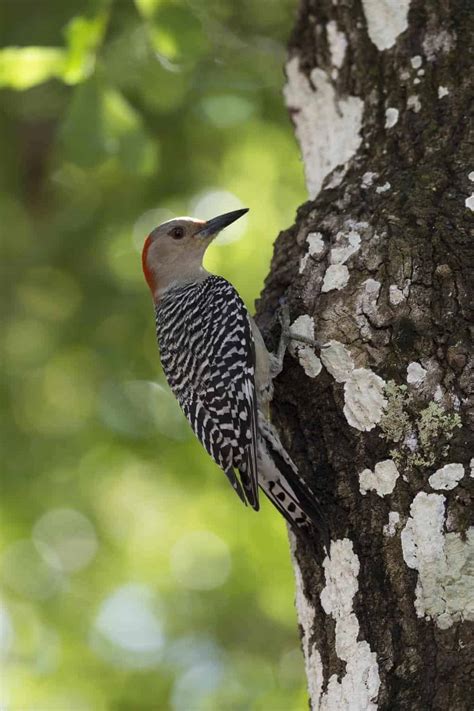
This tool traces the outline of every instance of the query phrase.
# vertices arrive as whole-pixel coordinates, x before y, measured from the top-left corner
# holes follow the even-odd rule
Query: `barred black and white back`
[[[211,275],[202,281],[171,287],[165,293],[156,309],[156,323],[162,366],[170,386],[198,438],[217,464],[221,467],[244,503],[248,502],[255,510],[259,509],[257,470],[257,410],[254,380],[254,345],[246,308],[234,287],[223,278]],[[235,469],[240,473],[240,482],[235,473]]]
[[[244,304],[234,287],[223,278],[211,275],[203,280],[167,288],[156,308],[156,323],[162,366],[170,386],[198,438],[215,461],[223,470],[243,502],[259,510],[258,485],[290,524],[298,530],[308,532],[314,527],[318,529],[327,545],[327,536],[322,512],[316,497],[300,476],[298,470],[283,447],[274,428],[257,409],[257,397],[255,385],[255,348],[249,316]],[[240,482],[235,473],[236,469],[240,475]]]

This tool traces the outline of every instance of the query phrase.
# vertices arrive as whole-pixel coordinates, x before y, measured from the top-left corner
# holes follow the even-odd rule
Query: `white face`
[[[196,275],[202,274],[202,260],[207,247],[216,235],[225,227],[247,212],[247,210],[239,210],[205,221],[187,217],[181,217],[166,222],[154,229],[146,239],[142,254],[143,271],[147,282],[155,298],[173,282],[188,281]]]
[[[205,250],[213,238],[200,236],[199,232],[203,229],[206,222],[185,217],[171,220],[154,229],[150,234],[145,242],[142,255],[143,270],[149,286],[154,294],[157,289],[166,288],[168,281],[174,280],[182,271],[183,275],[193,268],[199,269]]]

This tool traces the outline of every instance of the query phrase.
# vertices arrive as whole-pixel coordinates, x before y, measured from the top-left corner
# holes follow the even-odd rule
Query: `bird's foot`
[[[285,297],[280,297],[280,307],[278,313],[278,319],[280,323],[281,331],[279,344],[276,352],[273,356],[272,371],[272,380],[281,372],[283,365],[284,357],[289,344],[292,341],[298,342],[318,350],[328,347],[329,344],[323,344],[312,338],[298,334],[291,330],[290,326],[291,322],[288,302]]]

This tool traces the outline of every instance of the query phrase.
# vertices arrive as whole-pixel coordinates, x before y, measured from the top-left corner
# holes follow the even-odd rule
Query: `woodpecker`
[[[267,351],[262,335],[234,287],[222,277],[211,274],[204,269],[202,262],[206,249],[218,233],[246,213],[248,209],[240,209],[205,221],[187,217],[172,219],[155,228],[145,240],[142,255],[143,272],[154,301],[156,321],[156,330],[162,367],[168,382],[194,432],[209,454],[224,472],[241,501],[259,511],[259,486],[296,532],[310,534],[316,528],[327,549],[328,539],[324,518],[318,499],[301,477],[296,466],[284,448],[269,418],[269,405],[273,392],[273,378],[281,371],[284,353],[284,345],[277,357]]]

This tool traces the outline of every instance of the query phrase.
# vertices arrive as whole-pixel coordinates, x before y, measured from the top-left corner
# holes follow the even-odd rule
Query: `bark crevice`
[[[474,186],[468,177],[474,137],[467,118],[472,114],[472,39],[474,28],[466,1],[411,0],[406,27],[391,48],[379,51],[367,34],[367,3],[333,4],[332,0],[303,0],[290,45],[292,93],[290,107],[307,170],[326,147],[318,145],[318,125],[342,114],[348,96],[363,100],[360,146],[345,165],[332,168],[317,195],[299,208],[294,226],[278,235],[270,274],[258,306],[258,321],[271,348],[279,335],[272,318],[282,294],[288,299],[293,320],[304,314],[312,316],[318,341],[337,341],[345,347],[362,384],[351,374],[338,382],[325,367],[315,379],[307,377],[297,359],[289,356],[276,385],[272,413],[291,453],[327,509],[332,541],[350,541],[359,568],[352,608],[358,627],[356,642],[366,642],[374,657],[353,645],[354,655],[370,677],[375,665],[381,682],[356,689],[350,707],[345,687],[354,663],[341,657],[355,640],[343,639],[334,616],[325,613],[320,601],[328,570],[310,548],[299,543],[296,556],[304,595],[316,611],[311,629],[305,629],[305,653],[321,659],[322,679],[312,706],[327,709],[469,709],[471,696],[474,613],[468,607],[469,556],[473,556],[472,514],[473,478],[469,476],[472,415],[471,395],[473,364],[468,325],[472,322],[472,242],[473,212],[464,204]],[[390,407],[390,386],[407,393],[397,417],[406,426],[398,440],[395,414],[391,425],[361,410],[368,387],[378,388],[384,386],[370,407],[376,408],[383,397]],[[360,474],[389,460],[395,463],[399,475],[391,492],[361,491]],[[429,477],[449,462],[464,466],[464,476],[455,486],[436,489],[429,484]],[[321,91],[321,75],[334,91],[334,106],[314,102],[314,124],[308,121],[308,93]],[[423,516],[439,548],[429,560],[430,540],[423,541]],[[306,238],[316,232],[322,238],[317,250]],[[397,121],[387,128],[388,108]]]

